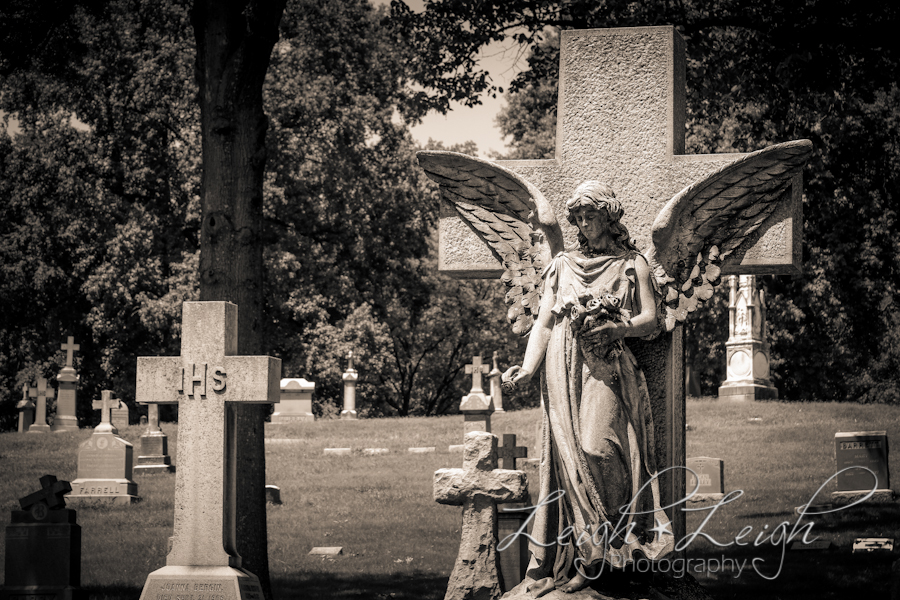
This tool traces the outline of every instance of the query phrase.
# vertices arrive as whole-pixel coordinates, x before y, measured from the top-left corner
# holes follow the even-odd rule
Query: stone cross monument
[[[346,420],[353,420],[357,419],[357,413],[355,407],[355,391],[356,385],[359,375],[353,365],[353,352],[351,351],[347,355],[348,364],[346,369],[342,376],[344,384],[344,394],[343,398],[344,404],[343,409],[339,418]]]
[[[482,363],[481,356],[474,356],[472,364],[465,365],[465,373],[472,375],[473,380],[472,387],[468,395],[464,396],[461,401],[460,410],[464,415],[464,434],[474,431],[490,432],[491,422],[490,424],[491,414],[495,411],[491,396],[485,394],[482,388],[482,374],[489,374],[489,366]]]
[[[667,202],[678,192],[744,155],[737,154],[685,155],[685,54],[683,37],[671,26],[589,30],[568,30],[561,33],[559,92],[555,159],[498,162],[536,185],[552,205],[568,243],[574,244],[577,231],[564,220],[564,203],[583,180],[599,179],[611,185],[625,208],[624,221],[640,249],[649,246],[653,220]],[[682,330],[681,325],[652,341],[627,340],[647,379],[656,427],[656,455],[659,468],[685,464],[684,378]],[[801,197],[802,175],[794,176],[790,202],[782,202],[772,215],[729,256],[722,266],[724,273],[795,273],[801,258],[802,210]],[[458,277],[500,277],[504,269],[490,249],[462,219],[448,201],[442,201],[440,227],[439,266],[442,271]],[[684,498],[684,472],[680,470],[663,473],[659,480],[663,506]],[[684,512],[670,508],[668,512],[677,540],[685,535]]]
[[[138,403],[179,403],[179,466],[176,472],[174,538],[165,566],[149,575],[140,600],[155,600],[159,597],[198,590],[234,599],[262,600],[262,592],[256,575],[242,569],[236,543],[236,465],[235,411],[226,405],[233,402],[278,403],[281,372],[281,359],[265,356],[237,356],[238,306],[227,302],[184,302],[183,310],[181,357],[138,357],[136,397]]]
[[[464,464],[463,469],[440,469],[434,473],[434,499],[438,503],[463,506],[461,541],[458,556],[448,584],[445,600],[463,600],[473,598],[495,598],[500,596],[500,583],[497,576],[498,570],[497,543],[497,503],[527,501],[527,486],[525,474],[520,471],[497,469],[497,437],[487,432],[473,431],[465,435]]]
[[[50,427],[47,423],[47,399],[55,397],[52,388],[48,388],[46,378],[40,377],[37,380],[37,386],[29,388],[29,396],[36,399],[36,410],[34,422],[28,430],[28,433],[47,433],[51,431]]]
[[[80,349],[80,345],[74,343],[74,336],[68,336],[66,343],[61,345],[61,349],[66,350],[66,363],[57,376],[58,388],[56,413],[52,429],[55,432],[78,431],[78,423],[76,413],[76,404],[77,388],[80,378],[73,366],[74,352]]]
[[[755,275],[729,276],[729,336],[726,346],[726,379],[719,388],[719,398],[737,400],[778,399],[778,391],[771,382],[769,369],[770,359],[766,322],[766,310],[763,292],[757,289]]]
[[[34,421],[34,414],[35,404],[29,399],[28,388],[28,383],[23,384],[23,396],[21,401],[17,405],[17,409],[19,413],[18,428],[18,433],[26,433]]]

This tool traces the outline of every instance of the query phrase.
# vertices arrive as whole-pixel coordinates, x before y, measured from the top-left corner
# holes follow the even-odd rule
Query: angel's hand
[[[580,334],[583,340],[593,345],[606,346],[614,341],[625,337],[625,333],[626,329],[611,321],[607,321],[600,325],[589,329]]]
[[[505,391],[510,392],[514,391],[521,384],[528,383],[534,374],[518,365],[514,365],[501,375],[502,387]]]

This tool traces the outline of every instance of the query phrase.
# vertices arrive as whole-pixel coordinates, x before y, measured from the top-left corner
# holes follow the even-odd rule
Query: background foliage
[[[455,281],[436,274],[434,232],[438,196],[416,167],[408,127],[429,110],[446,110],[451,100],[477,104],[480,95],[506,93],[508,105],[498,122],[511,141],[509,158],[539,158],[553,156],[559,29],[674,24],[685,38],[688,55],[688,152],[747,151],[788,139],[810,138],[817,150],[805,174],[804,267],[799,277],[761,278],[767,294],[775,381],[784,398],[900,402],[897,207],[900,166],[900,102],[898,56],[889,38],[898,23],[898,8],[886,1],[810,3],[786,6],[769,0],[689,2],[431,2],[418,14],[395,0],[389,14],[360,0],[323,3],[299,0],[289,3],[267,77],[265,96],[270,125],[265,197],[267,349],[284,360],[284,374],[317,381],[318,410],[331,415],[340,405],[342,359],[351,348],[358,356],[360,409],[371,415],[438,414],[453,409],[468,385],[459,372],[474,354],[499,350],[502,367],[522,356],[523,342],[510,336],[496,282]],[[79,415],[85,425],[93,420],[87,402],[106,388],[133,402],[135,356],[179,353],[180,304],[197,296],[199,139],[193,70],[194,44],[183,3],[139,0],[15,0],[0,11],[0,111],[18,120],[18,132],[0,134],[0,427],[12,428],[23,382],[56,375],[65,358],[59,346],[69,334],[82,345],[75,364],[81,376]],[[720,293],[688,328],[689,352],[706,394],[724,378],[725,295]],[[530,50],[528,66],[507,91],[494,86],[474,58],[484,43],[511,37]],[[533,391],[513,403],[534,403]]]

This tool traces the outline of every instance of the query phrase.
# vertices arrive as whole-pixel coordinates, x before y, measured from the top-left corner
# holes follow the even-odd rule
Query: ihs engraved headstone
[[[113,392],[105,389],[102,393],[101,408],[101,422],[95,429],[93,434],[79,445],[77,478],[72,481],[72,491],[66,498],[74,504],[112,503],[121,504],[130,504],[139,500],[137,484],[133,480],[133,445],[116,435],[117,431],[110,421],[111,407],[115,401]]]
[[[178,596],[215,595],[220,600],[264,600],[257,576],[241,568],[241,558],[237,551],[236,526],[236,463],[235,412],[225,406],[229,402],[278,403],[280,391],[281,360],[266,356],[237,356],[238,306],[227,302],[184,302],[183,310],[181,357],[138,357],[136,398],[139,403],[179,403],[179,465],[176,474],[174,533],[172,547],[166,558],[166,566],[148,575],[140,600],[174,599]]]
[[[68,336],[66,343],[61,345],[61,349],[66,350],[66,363],[57,376],[58,390],[56,412],[52,429],[55,432],[78,431],[78,422],[76,414],[76,405],[77,389],[80,378],[73,367],[74,352],[80,349],[80,345],[74,343],[74,336]]]
[[[890,502],[893,498],[893,493],[890,487],[888,456],[888,437],[885,431],[871,431],[867,432],[839,432],[835,434],[835,454],[837,489],[832,495],[832,501],[839,505],[854,502],[874,491],[868,502]]]
[[[280,401],[270,419],[273,424],[301,421],[314,421],[315,417],[312,412],[312,398],[315,388],[315,383],[301,378],[285,378],[280,381],[281,389]]]
[[[72,489],[67,481],[57,481],[56,476],[46,475],[40,478],[42,489],[19,500],[21,510],[12,510],[11,524],[6,527],[5,583],[0,589],[0,600],[27,599],[56,600],[87,599],[87,594],[80,588],[81,554],[81,531],[76,522],[76,511],[65,507],[64,493]]]
[[[715,501],[721,500],[724,496],[724,461],[718,458],[702,457],[688,458],[686,464],[687,468],[686,475],[686,494],[691,494],[689,502]]]
[[[27,433],[31,434],[40,433],[49,433],[51,429],[47,422],[47,399],[55,397],[52,388],[48,388],[46,378],[40,377],[37,380],[37,385],[29,388],[29,397],[34,398],[36,407],[35,418]]]

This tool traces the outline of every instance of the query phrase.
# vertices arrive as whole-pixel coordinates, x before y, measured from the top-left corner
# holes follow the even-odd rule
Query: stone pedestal
[[[358,372],[351,367],[341,376],[344,383],[344,406],[339,418],[349,420],[353,420],[357,419],[357,413],[355,407],[355,389],[358,378]]]
[[[0,600],[26,599],[55,600],[86,599],[88,595],[80,589],[81,551],[81,531],[76,522],[76,511],[70,509],[48,510],[45,504],[40,509],[31,511],[13,510],[11,524],[6,527],[5,584],[0,590]]]
[[[301,421],[314,421],[315,417],[312,412],[312,398],[315,388],[315,383],[301,378],[286,378],[281,380],[281,389],[280,402],[276,405],[276,410],[271,416],[270,422],[274,424]]]
[[[53,432],[59,432],[78,431],[79,427],[76,412],[76,406],[77,388],[80,378],[72,367],[66,366],[57,374],[58,390],[56,412],[53,425],[51,428]]]
[[[493,369],[487,374],[490,382],[490,395],[494,408],[494,412],[505,412],[503,405],[502,388],[502,383],[501,381],[502,373],[498,366],[498,352],[494,350],[493,357]]]
[[[769,349],[767,338],[764,295],[757,288],[754,274],[729,277],[730,298],[729,303],[729,316],[730,334],[726,346],[727,377],[719,389],[719,398],[740,401],[774,399],[778,399],[778,391],[771,383],[769,369]]]
[[[131,444],[110,432],[96,432],[79,446],[77,478],[71,482],[72,492],[65,499],[75,505],[95,503],[107,503],[128,504],[141,500],[137,495],[137,484],[132,480],[133,472],[133,448]]]

